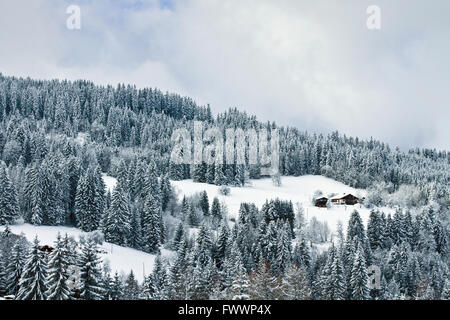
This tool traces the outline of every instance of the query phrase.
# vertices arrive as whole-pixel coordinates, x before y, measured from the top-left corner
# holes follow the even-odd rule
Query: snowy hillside
[[[177,181],[171,181],[177,193],[180,201],[184,195],[189,196],[202,191],[206,191],[211,202],[215,196],[227,205],[229,218],[236,218],[241,202],[254,202],[260,209],[266,200],[278,198],[285,200],[291,200],[294,204],[299,203],[304,209],[305,216],[308,220],[315,216],[319,221],[327,221],[331,230],[335,231],[337,222],[341,221],[345,227],[353,209],[358,209],[365,224],[371,211],[359,205],[353,206],[333,206],[329,209],[316,207],[312,205],[313,194],[318,190],[322,191],[324,196],[337,196],[346,193],[351,193],[357,196],[365,196],[367,191],[360,189],[354,189],[332,179],[320,176],[301,176],[299,177],[283,177],[281,187],[275,187],[270,179],[251,180],[251,185],[242,188],[230,187],[231,192],[229,196],[218,195],[219,186],[202,183],[196,183],[191,180]],[[137,279],[142,282],[145,276],[152,272],[155,256],[135,249],[123,247],[105,242],[100,248],[105,252],[101,255],[109,264],[112,271],[126,274],[133,270]],[[57,226],[35,226],[28,224],[11,225],[12,232],[16,234],[24,233],[27,239],[31,242],[37,234],[42,245],[52,245],[58,233],[72,235],[76,240],[84,233],[76,228]],[[106,175],[102,176],[108,191],[112,191],[117,183],[116,179]],[[175,252],[162,249],[162,255],[167,258],[171,258]],[[385,208],[379,208],[388,213],[392,213],[393,209]],[[0,232],[5,228],[0,227]]]
[[[172,185],[177,189],[180,198],[192,195],[198,192],[207,191],[210,202],[215,196],[227,205],[230,218],[237,217],[241,202],[251,202],[256,204],[260,209],[266,200],[278,198],[292,201],[294,205],[297,203],[301,204],[304,209],[305,217],[308,219],[315,217],[320,221],[327,221],[332,231],[335,231],[338,221],[341,221],[345,227],[353,209],[357,209],[360,214],[365,224],[370,214],[370,210],[360,205],[348,206],[333,205],[330,209],[315,207],[312,203],[314,193],[318,190],[322,191],[323,195],[328,197],[337,196],[341,196],[345,193],[351,193],[359,197],[366,197],[366,191],[362,189],[356,189],[345,185],[332,179],[321,176],[316,176],[308,175],[297,177],[282,177],[282,185],[279,187],[275,187],[270,178],[255,180],[251,180],[251,185],[242,188],[236,187],[230,187],[231,193],[227,196],[220,195],[218,186],[202,183],[196,183],[191,180],[177,181],[172,181]],[[389,208],[380,208],[386,213],[392,213],[393,210]]]
[[[367,193],[365,189],[355,189],[335,180],[321,176],[306,175],[297,177],[282,177],[282,185],[279,187],[274,186],[270,178],[251,180],[248,186],[242,187],[230,187],[231,192],[227,197],[219,194],[219,186],[203,183],[196,183],[191,180],[175,181],[171,181],[177,193],[180,202],[183,196],[191,196],[196,193],[206,191],[210,200],[216,197],[227,206],[229,218],[237,218],[240,205],[243,202],[248,202],[255,203],[260,209],[266,200],[278,198],[292,201],[294,205],[298,203],[304,208],[305,218],[310,219],[315,216],[319,221],[326,221],[333,232],[336,231],[337,224],[340,220],[346,229],[346,224],[353,210],[357,209],[364,223],[366,224],[371,211],[359,204],[354,206],[336,205],[332,205],[329,209],[316,207],[312,204],[312,200],[316,191],[320,190],[324,196],[331,198],[350,193],[358,197],[365,197]],[[117,183],[116,179],[107,175],[103,175],[103,179],[105,183],[107,190],[112,191]],[[379,209],[385,212],[393,214],[394,210],[390,208],[383,207]]]
[[[130,248],[127,248],[105,242],[100,248],[104,252],[101,256],[105,262],[109,263],[112,273],[117,272],[127,275],[132,269],[137,280],[144,281],[144,272],[146,276],[152,273],[154,261],[157,255],[148,254],[144,252]],[[28,224],[10,225],[11,231],[16,234],[24,233],[28,241],[32,242],[37,234],[41,245],[47,245],[52,246],[59,231],[62,235],[67,234],[77,240],[79,236],[84,233],[80,230],[76,228],[57,226],[35,226]],[[163,249],[161,251],[162,256],[169,259],[174,255],[174,252]],[[4,231],[4,227],[0,225],[0,231]]]

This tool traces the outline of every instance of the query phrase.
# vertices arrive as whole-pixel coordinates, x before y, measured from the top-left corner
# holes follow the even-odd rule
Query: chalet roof
[[[338,200],[352,198],[357,199],[359,198],[351,194],[346,194],[342,197],[338,198],[334,198],[331,200]]]
[[[359,199],[357,197],[351,194],[348,194],[343,197],[340,199],[354,198]]]
[[[328,200],[328,198],[326,197],[323,197],[315,199],[316,201],[323,200]]]

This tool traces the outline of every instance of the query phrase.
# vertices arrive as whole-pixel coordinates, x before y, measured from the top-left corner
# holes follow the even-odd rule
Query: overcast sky
[[[450,0],[398,0],[276,0],[150,0],[146,1],[126,0],[120,1],[2,0],[0,4],[0,70],[4,75],[27,76],[34,78],[88,79],[100,84],[130,83],[142,87],[154,87],[190,96],[202,104],[209,103],[216,113],[233,106],[255,115],[261,120],[273,120],[280,124],[293,126],[310,131],[327,133],[336,129],[345,134],[365,138],[373,137],[405,149],[412,147],[432,147],[450,149],[450,60]],[[66,8],[73,3],[81,8],[81,30],[68,30]],[[381,30],[369,30],[366,25],[368,5],[378,5],[381,10]]]

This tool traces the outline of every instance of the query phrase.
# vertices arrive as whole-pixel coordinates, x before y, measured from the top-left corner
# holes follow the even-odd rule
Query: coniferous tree
[[[183,223],[179,223],[175,231],[175,233],[174,238],[173,238],[171,243],[171,247],[174,251],[178,251],[179,246],[185,236],[185,232]]]
[[[176,300],[183,299],[187,298],[187,286],[186,271],[188,268],[188,247],[185,239],[183,238],[180,243],[178,247],[176,260],[173,264],[170,270],[169,279],[169,297]]]
[[[47,267],[45,263],[44,254],[40,249],[39,242],[38,238],[36,237],[33,244],[32,248],[27,259],[27,261],[23,269],[19,284],[19,289],[18,293],[16,297],[17,300],[46,300],[46,283]]]
[[[131,216],[130,229],[129,245],[134,248],[137,249],[142,249],[143,245],[143,241],[142,224],[141,217],[142,213],[138,210],[141,210],[137,208],[132,208]]]
[[[369,220],[367,227],[367,236],[372,250],[374,250],[381,247],[381,246],[382,234],[381,236],[382,227],[380,223],[380,219],[379,215],[377,211],[372,210],[370,213]]]
[[[107,216],[104,222],[103,228],[104,228],[105,239],[110,242],[120,245],[126,245],[128,244],[131,231],[131,214],[129,200],[127,193],[123,190],[120,184],[118,184],[113,192],[111,201],[111,205],[107,213]]]
[[[112,300],[112,292],[113,280],[111,277],[110,273],[109,266],[104,265],[103,268],[102,283],[101,285],[104,290],[103,291],[103,300]]]
[[[208,196],[206,191],[203,191],[200,196],[200,200],[199,205],[202,211],[205,216],[209,216],[209,203]]]
[[[163,236],[162,214],[162,210],[160,198],[160,190],[155,170],[154,164],[149,166],[146,174],[147,178],[146,185],[147,194],[142,219],[143,245],[146,252],[155,253],[159,251],[159,247],[162,242]]]
[[[79,179],[75,201],[75,214],[77,226],[84,231],[90,232],[98,229],[103,214],[104,206],[104,189],[102,189],[101,176],[99,179],[94,170],[87,170],[85,174]]]
[[[211,207],[211,216],[217,221],[221,221],[222,219],[222,214],[219,200],[216,196],[213,200]]]
[[[111,300],[118,300],[122,299],[123,295],[123,290],[124,290],[122,281],[119,276],[118,272],[116,270],[111,287],[111,294],[110,296]]]
[[[123,290],[123,296],[122,296],[124,300],[138,300],[138,299],[140,295],[140,289],[137,281],[135,277],[133,272],[132,269],[125,282],[125,284]]]
[[[2,163],[0,163],[0,225],[10,224],[14,222],[17,217],[18,219],[18,205],[15,191],[7,173],[5,165]]]
[[[252,285],[243,266],[241,262],[238,262],[235,268],[236,272],[233,281],[231,285],[231,290],[232,300],[250,300],[251,295],[255,293],[254,289],[252,289]]]
[[[104,292],[102,285],[102,279],[101,264],[100,266],[101,261],[98,255],[97,246],[92,240],[88,240],[82,247],[81,254],[79,258],[81,291],[81,299],[86,300],[101,300],[103,296]]]
[[[8,265],[7,264],[6,273],[7,277],[6,282],[7,292],[12,295],[16,296],[18,294],[20,287],[20,281],[23,271],[24,266],[27,261],[28,249],[28,244],[23,240],[18,240],[12,248],[11,254],[11,258]]]
[[[295,247],[293,252],[293,256],[292,258],[295,263],[300,267],[304,267],[308,271],[311,265],[311,258],[308,245],[306,240],[304,236],[302,234],[300,240],[298,243]]]
[[[224,174],[224,166],[220,160],[218,159],[216,159],[214,171],[215,176],[214,179],[214,184],[218,186],[220,186],[226,184],[226,178]]]
[[[167,209],[172,193],[172,189],[168,175],[167,174],[160,177],[160,183],[161,203],[162,211],[164,211]]]
[[[166,271],[165,266],[162,260],[161,255],[158,255],[155,260],[153,271],[151,277],[151,283],[153,291],[152,299],[159,300],[164,300],[168,298],[168,294],[169,280]]]
[[[71,294],[70,290],[67,283],[69,276],[67,272],[69,264],[68,263],[66,250],[63,245],[60,234],[58,234],[55,244],[54,250],[50,253],[49,257],[48,266],[48,276],[46,284],[47,290],[46,295],[48,300],[68,300]]]
[[[196,210],[195,206],[192,204],[190,204],[188,214],[187,221],[189,225],[195,227],[199,225],[200,224],[200,220],[199,215]]]
[[[44,220],[43,200],[44,198],[44,185],[41,172],[37,168],[33,167],[28,169],[26,173],[25,191],[25,195],[27,199],[27,213],[26,220],[33,224],[38,225],[42,224]]]
[[[359,245],[355,255],[355,259],[353,265],[352,272],[350,280],[351,298],[354,300],[364,300],[369,299],[369,289],[367,284],[368,278],[366,266],[366,262],[364,257],[364,253],[363,249],[361,245]]]
[[[223,222],[223,223],[220,229],[216,246],[216,260],[218,264],[219,267],[221,267],[228,254],[229,249],[230,237],[230,231],[227,222]]]
[[[194,250],[194,256],[197,263],[203,265],[201,266],[206,266],[210,259],[212,255],[213,249],[213,243],[211,238],[211,234],[209,229],[206,225],[202,225],[198,233]]]
[[[276,261],[274,265],[273,271],[278,275],[282,275],[287,267],[291,261],[291,235],[288,223],[285,223],[281,231],[277,241],[276,254]]]

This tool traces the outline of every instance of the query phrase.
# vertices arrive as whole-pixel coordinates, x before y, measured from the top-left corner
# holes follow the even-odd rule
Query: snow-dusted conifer
[[[63,245],[60,234],[58,234],[55,244],[54,250],[50,253],[49,257],[48,266],[48,276],[46,285],[47,289],[46,295],[48,300],[68,300],[71,294],[70,288],[68,287],[67,283],[69,276],[67,272],[69,264],[68,263],[66,250]]]
[[[81,294],[81,298],[85,300],[101,300],[103,297],[104,290],[102,287],[102,283],[101,260],[98,254],[97,250],[97,246],[92,240],[88,240],[83,246],[79,260],[80,272]]]
[[[40,249],[38,238],[36,236],[31,250],[28,256],[27,261],[23,269],[19,285],[19,290],[16,299],[19,300],[46,300],[46,283],[47,267],[45,263],[44,253]]]

